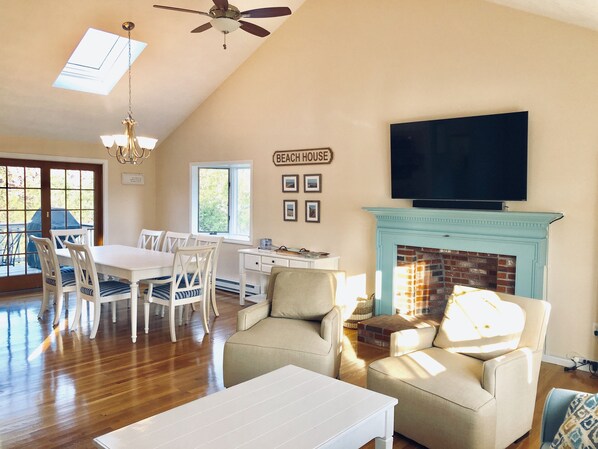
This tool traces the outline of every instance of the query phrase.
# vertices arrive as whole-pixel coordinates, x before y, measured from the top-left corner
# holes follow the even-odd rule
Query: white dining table
[[[170,275],[172,270],[174,254],[121,245],[106,245],[102,246],[91,246],[90,248],[98,273],[128,280],[131,286],[131,300],[130,304],[131,316],[131,339],[134,344],[137,339],[137,304],[139,281]],[[60,265],[72,265],[69,249],[59,249],[56,251]]]

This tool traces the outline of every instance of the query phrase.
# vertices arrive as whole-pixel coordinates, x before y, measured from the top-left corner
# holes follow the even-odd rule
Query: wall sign
[[[144,174],[142,173],[122,173],[121,176],[121,183],[127,185],[144,185]]]
[[[275,151],[273,154],[273,162],[275,166],[305,165],[326,164],[331,164],[333,157],[333,151],[329,148],[317,148],[315,149],[305,149],[295,150]]]

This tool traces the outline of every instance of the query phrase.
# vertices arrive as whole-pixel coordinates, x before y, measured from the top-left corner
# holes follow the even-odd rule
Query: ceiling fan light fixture
[[[216,18],[210,21],[212,27],[223,33],[227,34],[234,31],[238,29],[242,25],[238,21],[230,18],[224,17]]]

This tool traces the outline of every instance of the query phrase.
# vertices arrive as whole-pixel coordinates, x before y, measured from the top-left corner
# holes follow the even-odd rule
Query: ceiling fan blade
[[[191,33],[199,33],[207,30],[211,28],[212,28],[212,26],[210,22],[208,22],[204,24],[192,30],[191,29]]]
[[[217,7],[219,9],[222,11],[227,11],[229,5],[227,0],[213,0],[213,2]]]
[[[181,8],[168,6],[158,5],[153,5],[153,7],[163,9],[181,12],[185,12],[190,13],[202,15],[210,17],[208,13],[200,11]]]
[[[259,37],[265,37],[269,35],[270,33],[269,31],[255,24],[240,20],[237,22],[241,23],[241,24],[240,28],[249,33],[255,35]]]
[[[291,14],[291,10],[287,7],[269,7],[267,8],[261,8],[250,10],[245,11],[241,13],[241,17],[246,18],[261,18],[276,17],[283,16]]]

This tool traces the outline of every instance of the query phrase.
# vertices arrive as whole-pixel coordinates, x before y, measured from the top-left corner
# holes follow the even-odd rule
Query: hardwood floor
[[[237,311],[241,309],[236,295],[218,292],[220,317],[210,319],[212,333],[204,334],[199,314],[193,314],[188,324],[177,328],[177,344],[170,343],[167,319],[152,315],[149,335],[144,334],[140,307],[137,344],[131,344],[128,311],[125,304],[119,304],[117,324],[111,323],[109,309],[104,310],[96,340],[89,340],[90,324],[88,308],[82,314],[82,327],[79,333],[70,333],[64,317],[57,329],[52,329],[53,311],[47,312],[43,321],[37,321],[40,293],[0,297],[0,448],[91,448],[94,437],[222,389],[222,354],[224,342],[235,330]],[[510,449],[538,448],[542,407],[547,393],[553,386],[588,391],[598,391],[598,381],[586,372],[564,373],[562,367],[545,363],[542,367],[533,427],[529,436],[512,445]],[[366,368],[369,363],[387,355],[387,351],[356,342],[356,331],[346,329],[341,375],[342,380],[361,386],[365,385]],[[393,448],[414,449],[422,446],[395,434]],[[67,312],[74,313],[74,300],[70,299]],[[371,442],[365,448],[374,448]]]

